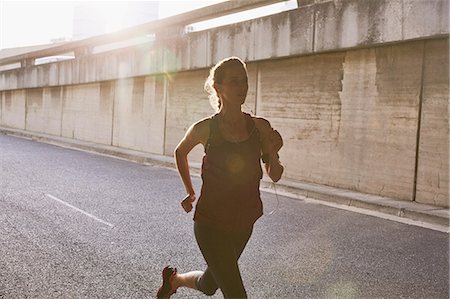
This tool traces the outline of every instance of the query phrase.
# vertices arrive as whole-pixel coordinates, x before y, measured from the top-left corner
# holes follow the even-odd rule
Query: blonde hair
[[[223,81],[225,74],[225,70],[232,66],[238,65],[242,66],[247,73],[246,63],[239,58],[234,56],[223,59],[216,64],[210,69],[209,75],[205,82],[204,87],[205,91],[209,94],[209,101],[212,108],[217,112],[219,111],[222,105],[222,102],[214,86],[215,83],[220,83]]]

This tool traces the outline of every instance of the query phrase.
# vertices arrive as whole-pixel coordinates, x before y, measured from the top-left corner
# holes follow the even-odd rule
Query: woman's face
[[[221,83],[217,83],[216,89],[220,95],[221,99],[228,104],[235,104],[242,105],[245,101],[247,95],[248,87],[248,80],[246,71],[243,66],[239,65],[233,65],[228,67],[224,71],[224,75],[223,79]]]

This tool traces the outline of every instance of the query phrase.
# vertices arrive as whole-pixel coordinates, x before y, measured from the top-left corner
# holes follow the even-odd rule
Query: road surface
[[[205,264],[194,240],[192,214],[185,214],[179,205],[184,189],[176,172],[170,169],[138,164],[113,158],[0,134],[1,187],[0,210],[0,298],[153,298],[160,283],[160,271],[167,264],[177,267],[180,272],[203,269]],[[253,235],[239,262],[249,298],[449,298],[449,235],[445,233],[356,213],[301,200],[279,196],[279,204],[273,194],[262,193],[266,213],[255,226]],[[173,298],[206,298],[193,290],[180,289]],[[195,176],[194,183],[198,191],[200,179]],[[223,298],[218,291],[212,298]]]

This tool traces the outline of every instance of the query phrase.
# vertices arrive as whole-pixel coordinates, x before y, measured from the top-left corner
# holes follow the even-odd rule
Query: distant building
[[[78,40],[119,30],[125,28],[134,26],[158,19],[159,11],[159,5],[158,1],[120,1],[116,2],[112,1],[104,2],[95,1],[91,2],[79,2],[74,8],[73,33],[73,40]],[[113,20],[110,20],[112,15]],[[108,21],[106,18],[108,15]]]

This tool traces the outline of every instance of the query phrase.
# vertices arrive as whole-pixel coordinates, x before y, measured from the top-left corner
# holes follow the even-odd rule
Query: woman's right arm
[[[187,131],[185,135],[181,141],[180,141],[175,150],[174,153],[177,168],[181,178],[186,190],[187,196],[183,199],[182,204],[183,207],[186,212],[190,212],[192,209],[192,204],[196,199],[195,195],[195,191],[192,184],[189,168],[188,158],[187,157],[193,148],[200,143],[205,144],[207,140],[204,137],[209,135],[209,126],[204,125],[207,121],[203,120],[192,125]],[[205,128],[207,128],[208,132],[205,132]]]

